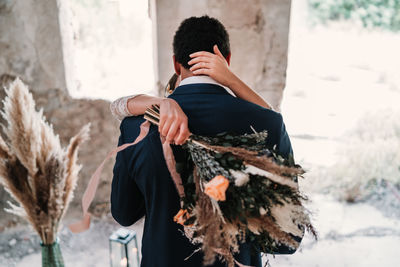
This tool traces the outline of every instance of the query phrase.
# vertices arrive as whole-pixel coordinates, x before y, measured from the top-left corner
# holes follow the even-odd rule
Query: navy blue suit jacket
[[[197,253],[185,260],[197,247],[191,244],[182,233],[182,226],[174,222],[173,218],[180,209],[179,198],[165,162],[158,130],[156,126],[152,125],[148,135],[141,142],[118,153],[113,171],[114,175],[112,183],[111,204],[111,212],[116,221],[124,226],[130,226],[145,215],[145,222],[142,243],[142,267],[202,267],[202,252]],[[277,149],[282,156],[287,157],[293,151],[280,114],[243,100],[233,97],[222,87],[212,84],[191,84],[178,87],[170,97],[178,103],[188,117],[190,131],[195,134],[204,135],[214,135],[221,132],[228,132],[240,134],[251,133],[250,125],[257,131],[268,130],[268,145]],[[140,124],[145,121],[142,116],[125,118],[120,125],[121,134],[119,138],[119,145],[134,141],[139,133]],[[240,246],[240,254],[235,256],[238,261],[244,264],[261,267],[261,260],[260,253],[254,250],[247,242]],[[216,260],[214,267],[221,267],[226,265]],[[282,253],[291,253],[287,251]]]

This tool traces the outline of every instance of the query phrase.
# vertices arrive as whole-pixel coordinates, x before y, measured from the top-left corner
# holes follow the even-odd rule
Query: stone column
[[[155,59],[158,69],[156,75],[160,85],[165,85],[173,71],[172,60],[172,41],[174,33],[183,19],[192,16],[200,16],[205,14],[218,18],[226,27],[231,37],[232,60],[231,64],[233,71],[254,89],[262,95],[275,107],[279,109],[282,98],[286,77],[290,8],[291,0],[200,0],[196,1],[178,0],[173,1],[163,0],[150,0],[151,15],[155,24],[154,31],[156,50]]]
[[[0,75],[7,73],[12,75],[19,76],[35,91],[42,92],[52,88],[57,88],[67,91],[60,27],[58,1],[54,0],[43,0],[39,1],[31,0],[0,0]]]

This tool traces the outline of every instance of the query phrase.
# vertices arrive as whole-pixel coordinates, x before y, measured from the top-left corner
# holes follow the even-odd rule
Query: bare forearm
[[[135,116],[144,114],[147,108],[151,107],[153,105],[160,105],[163,98],[145,95],[139,95],[135,97],[128,100],[127,105],[129,111],[131,115]]]
[[[258,94],[243,82],[242,80],[232,73],[233,76],[230,83],[229,82],[229,87],[237,97],[256,104],[268,109],[273,109],[271,105],[267,102]]]

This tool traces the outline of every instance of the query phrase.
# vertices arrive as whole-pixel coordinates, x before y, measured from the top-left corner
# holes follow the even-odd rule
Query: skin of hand
[[[192,58],[187,64],[191,65],[190,71],[192,71],[194,75],[206,75],[212,78],[223,85],[229,87],[233,84],[232,83],[237,77],[230,71],[228,63],[215,44],[213,48],[215,54],[203,51],[194,53],[189,56]]]
[[[160,116],[159,131],[161,135],[166,137],[166,141],[178,145],[182,145],[188,139],[191,134],[188,128],[188,118],[175,100],[169,98],[161,99],[160,106]]]
[[[193,65],[190,69],[194,75],[207,75],[223,85],[228,87],[234,92],[236,96],[269,109],[273,109],[265,100],[238,78],[234,73],[230,71],[228,63],[221,53],[216,45],[213,47],[215,54],[207,52],[195,52],[189,56],[193,59],[189,61],[189,65]],[[188,128],[188,121],[187,117],[178,104],[172,99],[155,97],[144,95],[140,95],[128,100],[128,110],[133,115],[142,115],[148,107],[154,104],[160,105],[160,118],[159,131],[161,135],[166,137],[166,141],[180,145],[184,143],[191,134]]]
[[[257,104],[263,107],[268,109],[272,109],[272,106],[268,103],[259,95],[236,76],[229,68],[228,63],[215,44],[213,48],[215,54],[203,51],[194,53],[189,56],[192,58],[187,64],[191,65],[190,71],[192,71],[194,75],[206,75],[212,78],[221,84],[230,88],[236,96],[247,101]]]
[[[131,114],[136,116],[144,114],[147,108],[155,104],[160,106],[160,116],[159,131],[161,135],[165,137],[167,142],[173,143],[179,145],[183,144],[191,134],[188,128],[188,121],[187,117],[175,100],[168,98],[163,98],[144,95],[140,95],[128,100],[128,109]]]

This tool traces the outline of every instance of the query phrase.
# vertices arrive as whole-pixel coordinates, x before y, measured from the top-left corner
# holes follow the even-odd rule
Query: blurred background
[[[117,143],[119,123],[109,113],[109,102],[124,95],[143,93],[158,95],[172,73],[172,36],[180,22],[188,16],[207,14],[218,18],[226,26],[231,38],[233,71],[281,111],[291,138],[296,159],[308,172],[300,182],[302,190],[311,198],[308,207],[312,212],[315,225],[319,233],[319,240],[315,241],[307,235],[296,254],[288,256],[265,256],[264,260],[274,266],[316,267],[321,266],[400,266],[398,254],[400,241],[400,0],[221,0],[172,0],[69,0],[48,0],[34,1],[0,0],[0,82],[5,84],[12,76],[20,76],[30,87],[38,104],[64,142],[85,123],[92,122],[92,138],[84,147],[80,157],[83,167],[79,184],[65,222],[75,221],[80,215],[80,199],[90,176],[105,156]],[[106,165],[97,196],[91,210],[95,217],[92,228],[83,234],[73,235],[64,226],[60,235],[62,249],[67,266],[109,266],[108,236],[119,227],[112,219],[109,210],[110,183],[112,178],[113,161]],[[0,266],[40,266],[39,240],[23,221],[3,211],[10,196],[0,188]],[[130,228],[137,231],[140,244],[143,220]],[[4,98],[3,87],[0,96]]]

